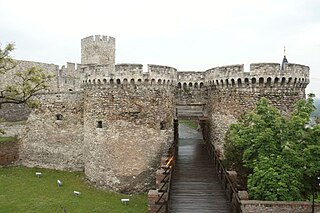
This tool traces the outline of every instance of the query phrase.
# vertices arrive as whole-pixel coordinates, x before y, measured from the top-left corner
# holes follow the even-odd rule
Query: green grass
[[[16,137],[0,137],[0,143],[5,142],[13,142],[17,140]]]
[[[68,213],[86,213],[97,212],[106,213],[110,212],[121,213],[147,212],[147,198],[146,194],[132,196],[120,194],[98,190],[85,183],[82,172],[68,172],[45,169],[18,167],[10,167],[6,168],[0,168],[0,213],[10,212],[21,213],[30,213],[43,212],[54,213],[63,212],[60,205],[64,207]],[[120,202],[121,198],[129,198],[130,202],[126,206]],[[59,188],[57,185],[57,179],[62,180],[63,186]],[[82,192],[80,196],[76,197],[73,193],[74,190]],[[35,172],[42,172],[42,178],[36,178]]]
[[[0,118],[0,123],[7,126],[23,125],[25,125],[27,121],[28,120],[13,121],[9,121],[1,120]]]
[[[197,129],[198,125],[199,124],[195,121],[191,120],[179,120],[179,123],[185,124],[186,125],[193,129]]]

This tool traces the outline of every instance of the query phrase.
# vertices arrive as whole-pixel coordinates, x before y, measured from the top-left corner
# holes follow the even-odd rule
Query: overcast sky
[[[41,0],[20,1],[16,0],[0,0],[0,41],[3,45],[9,42],[13,42],[17,45],[13,58],[63,65],[67,62],[80,63],[80,42],[81,38],[97,34],[112,36],[116,38],[116,63],[134,63],[166,65],[174,67],[181,71],[200,71],[209,69],[213,67],[235,64],[245,64],[245,69],[249,72],[249,63],[274,62],[281,63],[283,56],[283,45],[287,50],[287,58],[290,63],[296,63],[310,66],[311,83],[308,87],[308,92],[316,93],[320,98],[320,0],[196,0],[113,0],[92,0],[88,1],[58,0],[47,1]]]

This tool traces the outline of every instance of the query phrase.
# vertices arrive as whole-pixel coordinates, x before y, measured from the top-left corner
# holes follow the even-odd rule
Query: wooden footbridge
[[[182,125],[179,128],[179,138],[175,146],[173,157],[170,157],[170,164],[164,172],[168,175],[162,179],[164,184],[159,191],[163,193],[158,200],[159,207],[155,212],[186,213],[205,213],[209,212],[220,213],[226,213],[230,212],[235,213],[241,212],[239,198],[235,189],[229,177],[220,160],[217,156],[212,146],[205,143],[200,133]]]
[[[203,213],[207,212],[224,213],[230,212],[230,206],[223,188],[218,178],[218,175],[211,160],[205,145],[202,139],[191,139],[193,138],[183,139],[179,138],[178,151],[176,158],[175,168],[172,180],[172,186],[170,192],[169,212],[176,213],[185,213],[192,212]]]

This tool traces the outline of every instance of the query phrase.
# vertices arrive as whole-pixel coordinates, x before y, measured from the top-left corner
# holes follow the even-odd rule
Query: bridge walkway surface
[[[200,133],[182,124],[179,124],[179,130],[178,153],[176,157],[175,169],[173,175],[172,184],[170,194],[170,200],[168,208],[170,213],[187,213],[191,212],[198,213],[210,212],[221,213],[225,213],[230,212],[230,205],[227,199],[225,191],[219,181],[217,173],[206,149],[205,144]]]

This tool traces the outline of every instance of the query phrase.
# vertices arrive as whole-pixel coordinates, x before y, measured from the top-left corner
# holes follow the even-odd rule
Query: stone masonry
[[[37,66],[56,76],[49,84],[50,90],[36,96],[41,102],[39,108],[33,110],[23,109],[13,112],[12,106],[7,106],[0,109],[1,122],[22,120],[27,117],[23,130],[11,128],[10,132],[18,135],[20,141],[19,156],[21,165],[68,170],[84,170],[87,180],[96,186],[126,193],[146,191],[152,187],[159,157],[173,140],[173,121],[176,115],[175,106],[202,106],[208,119],[210,130],[208,136],[216,148],[223,151],[223,141],[225,132],[230,124],[236,122],[240,115],[253,107],[259,98],[266,97],[285,114],[289,113],[294,103],[305,96],[305,89],[309,82],[309,67],[302,65],[286,63],[281,66],[275,63],[267,63],[251,64],[249,72],[245,72],[242,65],[236,65],[213,68],[202,72],[190,71],[178,71],[172,67],[149,64],[145,73],[142,64],[115,64],[115,38],[104,36],[91,36],[81,40],[81,64],[68,63],[60,68],[56,65],[35,62],[17,61],[17,66],[12,72],[21,69]],[[11,73],[7,73],[7,78],[0,79],[0,87],[6,83],[15,81]]]

